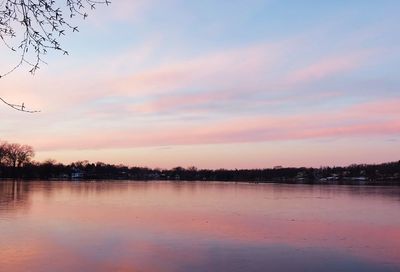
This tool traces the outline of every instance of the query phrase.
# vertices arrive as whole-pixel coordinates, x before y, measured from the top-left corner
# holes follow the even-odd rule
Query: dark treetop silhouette
[[[130,167],[123,165],[116,165],[99,162],[79,161],[67,165],[59,163],[53,160],[49,160],[42,162],[36,162],[32,160],[35,154],[32,146],[4,142],[0,141],[0,180],[9,178],[32,179],[69,179],[77,178],[87,180],[121,179],[128,180],[156,180],[215,181],[242,181],[259,183],[264,182],[289,183],[345,184],[382,185],[400,185],[400,161],[387,163],[369,165],[365,164],[355,164],[344,167],[322,167],[318,168],[294,167],[279,167],[259,169],[215,169],[217,170],[177,167],[170,169],[152,169],[145,167]]]
[[[10,166],[14,168],[17,167],[21,167],[29,163],[34,156],[34,151],[32,147],[28,145],[23,145],[16,143],[14,143],[0,142],[0,167],[6,165]]]
[[[63,1],[59,0],[0,0],[0,38],[3,43],[10,51],[21,55],[17,64],[4,73],[0,72],[0,78],[10,74],[22,65],[27,64],[30,68],[29,73],[34,74],[39,68],[40,64],[45,63],[43,57],[50,50],[55,50],[60,52],[65,55],[69,55],[67,51],[63,49],[59,41],[60,36],[66,35],[67,31],[74,32],[78,32],[78,27],[71,24],[74,16],[79,16],[86,20],[88,9],[93,10],[97,4],[111,4],[110,0],[67,0]],[[12,104],[0,97],[1,102],[16,110],[31,113],[39,112],[27,110],[24,104]],[[18,43],[13,47],[14,41]]]

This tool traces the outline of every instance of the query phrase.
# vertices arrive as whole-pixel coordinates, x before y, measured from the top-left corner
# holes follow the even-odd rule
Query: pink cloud
[[[176,89],[196,87],[197,88],[221,88],[221,86],[228,86],[233,87],[239,84],[242,86],[256,86],[256,81],[277,63],[289,46],[286,41],[277,43],[263,43],[242,48],[229,50],[206,55],[184,60],[179,60],[170,62],[142,71],[109,82],[117,93],[128,95],[168,93]]]
[[[171,110],[175,110],[178,108],[187,108],[188,111],[194,107],[201,105],[205,105],[211,103],[215,103],[225,99],[229,99],[233,94],[233,92],[223,91],[218,91],[214,92],[207,92],[190,94],[174,95],[163,97],[158,98],[154,101],[138,105],[133,107],[133,110],[144,113],[153,113],[166,111]]]
[[[319,60],[309,65],[299,69],[290,74],[288,78],[288,82],[293,84],[298,83],[303,83],[318,80],[352,70],[362,65],[371,55],[372,51],[362,51],[360,52],[353,52],[341,55],[334,56],[330,56]]]
[[[49,73],[50,77],[44,77],[44,81],[40,80],[41,75],[32,82],[32,77],[4,84],[4,94],[19,100],[26,98],[25,102],[50,112],[69,107],[83,106],[94,101],[112,96],[127,97],[147,97],[163,94],[155,99],[151,98],[148,102],[130,107],[140,112],[153,112],[166,110],[177,106],[181,103],[199,105],[218,99],[229,101],[235,96],[256,93],[280,93],[289,92],[301,82],[320,79],[355,68],[362,64],[370,52],[356,52],[326,58],[318,61],[287,76],[284,71],[280,71],[283,62],[287,60],[289,51],[299,51],[299,41],[295,39],[285,40],[272,43],[260,43],[244,47],[212,53],[186,59],[178,59],[167,62],[163,61],[144,69],[140,66],[150,60],[162,40],[159,36],[123,53],[97,62],[95,66],[103,69],[93,69],[93,64],[86,64],[76,71],[69,71],[67,76]],[[195,94],[191,94],[186,91],[194,89],[199,91]],[[181,98],[177,93],[184,93]]]
[[[352,106],[332,112],[320,114],[306,114],[295,116],[267,116],[254,118],[233,118],[221,121],[217,120],[206,122],[198,122],[186,123],[185,127],[178,123],[149,123],[146,127],[125,129],[99,130],[95,128],[82,129],[79,133],[70,133],[67,138],[61,134],[57,136],[47,137],[32,137],[32,144],[39,150],[70,149],[92,149],[171,145],[187,145],[271,141],[308,139],[315,139],[337,137],[354,137],[400,135],[400,109],[395,109],[394,106],[398,101],[391,100]],[[377,111],[372,114],[368,111],[371,107],[385,109],[387,104],[392,108],[389,115],[385,110]]]

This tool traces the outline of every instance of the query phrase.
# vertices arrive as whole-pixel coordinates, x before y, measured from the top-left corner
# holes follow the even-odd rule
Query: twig
[[[41,112],[37,110],[27,110],[23,102],[21,105],[8,103],[7,101],[0,97],[0,99],[3,103],[12,108],[15,110],[27,113],[37,113]]]

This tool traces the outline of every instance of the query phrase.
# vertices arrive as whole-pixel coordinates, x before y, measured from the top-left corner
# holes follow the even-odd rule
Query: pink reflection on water
[[[59,271],[70,271],[76,268],[100,271],[180,271],[182,265],[207,263],[209,251],[219,245],[228,253],[234,246],[240,249],[265,247],[272,248],[283,246],[302,251],[321,251],[334,252],[362,260],[383,265],[387,263],[400,268],[400,188],[379,188],[327,186],[263,185],[208,183],[120,183],[32,183],[29,190],[25,190],[26,204],[23,208],[26,212],[22,215],[18,213],[19,209],[14,207],[7,209],[7,220],[0,214],[0,271],[23,271],[30,267],[39,271],[44,267],[57,267]]]

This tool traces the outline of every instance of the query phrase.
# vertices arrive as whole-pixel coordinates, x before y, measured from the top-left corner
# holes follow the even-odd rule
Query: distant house
[[[353,177],[352,180],[357,181],[366,181],[369,179],[367,177],[361,176],[359,177]]]
[[[339,180],[340,179],[338,175],[334,174],[332,175],[324,178],[320,178],[319,181],[322,182],[334,182]]]
[[[84,177],[84,172],[82,170],[74,168],[72,171],[71,176],[72,179],[80,179]]]
[[[157,180],[159,180],[161,176],[157,173],[151,173],[149,174],[148,175],[148,179]]]

